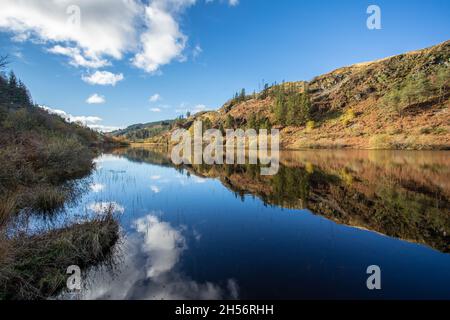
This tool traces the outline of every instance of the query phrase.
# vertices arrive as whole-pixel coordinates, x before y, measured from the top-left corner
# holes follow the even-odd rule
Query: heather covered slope
[[[203,120],[206,126],[220,129],[237,128],[276,128],[281,129],[282,146],[286,149],[311,148],[330,148],[403,149],[450,149],[449,123],[450,115],[448,111],[450,94],[450,40],[433,47],[375,61],[342,68],[308,81],[267,85],[262,92],[248,95],[243,92],[237,95],[217,111],[200,113],[187,119],[179,119],[172,127],[190,128],[194,120]],[[168,131],[145,141],[149,142],[167,143],[171,133]]]

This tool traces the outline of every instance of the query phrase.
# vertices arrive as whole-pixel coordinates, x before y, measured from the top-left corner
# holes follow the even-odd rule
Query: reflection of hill
[[[257,166],[246,165],[242,166],[208,165],[185,167],[189,172],[199,176],[219,179],[226,187],[241,196],[248,194],[256,195],[267,204],[296,209],[307,208],[313,212],[339,223],[368,229],[391,236],[426,244],[444,252],[450,252],[450,205],[449,201],[450,189],[450,170],[448,152],[394,152],[372,151],[300,151],[282,153],[280,171],[276,176],[259,176],[260,171]],[[166,158],[169,164],[171,159]]]
[[[173,165],[169,158],[166,154],[166,149],[157,149],[151,148],[153,149],[139,148],[120,148],[122,149],[117,149],[112,152],[115,155],[122,156],[133,162],[140,163],[149,163],[158,165],[166,167],[173,167]]]

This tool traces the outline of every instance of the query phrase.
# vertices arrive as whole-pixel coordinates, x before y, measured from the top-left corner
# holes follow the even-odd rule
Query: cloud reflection
[[[112,214],[113,213],[123,214],[125,212],[125,208],[121,205],[115,202],[96,202],[89,204],[87,207],[87,209],[99,215],[108,213],[110,210]]]
[[[119,251],[123,254],[121,263],[117,274],[113,275],[105,269],[93,270],[88,277],[89,286],[83,294],[82,299],[126,299],[149,300],[182,300],[186,299],[203,300],[237,299],[239,290],[236,281],[232,279],[227,280],[224,287],[209,282],[199,283],[183,275],[177,266],[181,256],[188,249],[186,239],[183,235],[185,228],[175,228],[168,223],[160,220],[154,212],[137,220],[133,224],[134,232],[124,240]]]

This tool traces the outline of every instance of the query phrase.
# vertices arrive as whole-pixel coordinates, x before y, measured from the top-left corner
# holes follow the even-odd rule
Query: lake
[[[121,225],[121,238],[110,263],[83,274],[84,289],[78,295],[62,295],[63,298],[98,299],[440,299],[450,299],[450,152],[367,151],[295,151],[282,153],[279,173],[275,176],[261,176],[258,167],[253,165],[229,166],[173,166],[166,153],[144,148],[129,148],[105,153],[97,159],[95,173],[82,181],[88,188],[67,210],[50,221],[34,218],[33,226],[55,227],[79,216],[101,214],[106,207],[113,207]],[[367,268],[373,265],[379,266],[381,271],[381,290],[368,290],[367,285]]]

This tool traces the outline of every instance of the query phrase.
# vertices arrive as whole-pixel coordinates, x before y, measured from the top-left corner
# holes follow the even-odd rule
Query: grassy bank
[[[43,299],[55,295],[65,288],[68,275],[66,273],[68,266],[77,265],[82,269],[96,265],[108,258],[112,248],[118,239],[118,222],[109,214],[104,218],[39,235],[30,237],[17,237],[7,240],[0,241],[0,299]]]
[[[8,233],[10,222],[20,215],[27,217],[34,214],[54,215],[64,208],[67,202],[76,198],[79,190],[77,179],[83,178],[91,172],[94,166],[93,159],[100,152],[100,148],[115,145],[116,141],[79,124],[69,123],[59,116],[50,114],[34,104],[25,85],[11,73],[8,77],[0,74],[0,299],[40,299],[55,295],[65,286],[67,277],[66,272],[68,266],[77,265],[83,269],[101,262],[106,256],[118,238],[118,223],[109,215],[104,218],[33,236],[22,234],[12,236]]]

